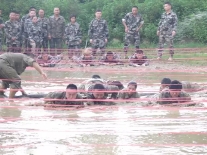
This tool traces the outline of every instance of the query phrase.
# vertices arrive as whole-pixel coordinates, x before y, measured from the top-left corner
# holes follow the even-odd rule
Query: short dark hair
[[[15,11],[14,10],[15,14],[20,14],[20,12],[19,11]]]
[[[169,89],[172,90],[182,90],[182,83],[177,80],[175,80],[171,82]]]
[[[138,7],[136,6],[131,7],[134,8],[138,9]]]
[[[165,84],[170,85],[171,83],[171,79],[169,78],[164,78],[161,80],[161,84]]]
[[[136,50],[135,53],[143,54],[144,53],[143,50]]]
[[[76,15],[75,14],[71,14],[70,16],[70,20],[73,16],[74,17],[76,18]]]
[[[172,6],[170,2],[165,2],[164,5],[167,4],[171,6]]]
[[[95,13],[99,12],[103,12],[99,9],[98,8],[95,12]]]
[[[35,7],[31,7],[30,6],[29,11],[35,11],[37,9]]]
[[[127,86],[131,85],[135,86],[136,89],[137,87],[137,83],[133,81],[132,81],[130,82],[129,82]]]
[[[111,81],[106,84],[111,85],[113,85],[118,87],[119,89],[120,90],[124,88],[123,84],[119,81]]]
[[[95,91],[95,89],[100,90],[105,90],[105,88],[103,84],[95,84],[93,88]]]
[[[93,75],[92,78],[96,79],[100,79],[102,78],[98,75]]]
[[[74,84],[70,84],[65,88],[68,89],[72,89],[77,90],[77,86]]]
[[[41,55],[45,55],[45,54],[49,55],[49,52],[48,51],[44,51]]]
[[[13,10],[11,10],[10,13],[17,13]]]
[[[113,52],[109,51],[108,51],[106,55],[113,55]]]

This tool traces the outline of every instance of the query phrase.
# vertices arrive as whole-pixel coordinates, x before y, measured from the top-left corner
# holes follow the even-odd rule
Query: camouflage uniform
[[[90,63],[90,66],[94,66],[94,61],[95,59],[93,55],[89,56],[91,57],[85,57],[83,54],[82,56],[78,58],[77,56],[77,63],[82,64],[89,65]]]
[[[75,55],[79,57],[80,55],[80,46],[82,35],[82,33],[80,29],[80,25],[79,24],[75,22],[74,24],[72,23],[68,23],[65,29],[65,35],[64,33],[65,39],[66,41],[68,46],[69,52],[69,57],[72,57],[70,56]],[[74,49],[76,50],[73,50]]]
[[[65,21],[64,17],[60,16],[59,16],[57,20],[56,19],[54,16],[54,15],[49,17],[49,32],[48,30],[50,37],[51,35],[51,40],[49,41],[50,43],[50,48],[52,52],[51,54],[54,55],[55,53],[55,49],[57,49],[57,54],[61,54],[62,52],[63,45],[63,41],[65,26]]]
[[[46,51],[47,53],[48,47],[48,29],[49,19],[44,17],[45,18],[38,18],[38,20],[40,23],[42,30],[42,36],[43,40],[42,38],[42,42],[41,49],[43,46],[44,51]]]
[[[93,51],[93,55],[95,55],[98,48],[100,48],[100,49],[102,53],[102,56],[105,52],[104,49],[106,44],[105,41],[105,39],[109,39],[108,38],[109,33],[107,24],[106,20],[102,19],[98,20],[99,19],[93,19],[90,24],[89,26],[89,30],[88,32],[89,36],[90,37],[88,38],[93,40],[92,45]]]
[[[21,37],[22,41],[21,40],[22,44],[22,46],[26,49],[24,50],[28,50],[29,46],[28,36],[27,32],[25,28],[25,23],[27,19],[31,19],[30,18],[29,14],[26,15],[21,18],[22,33],[22,39]]]
[[[146,66],[150,64],[149,63],[147,59],[147,56],[143,56],[142,59],[137,59],[136,55],[134,53],[134,55],[130,57],[130,65],[137,64],[137,65],[141,65],[145,64]]]
[[[31,23],[31,25],[29,24],[30,26],[27,31],[28,35],[28,38],[30,42],[30,44],[32,47],[32,52],[34,55],[38,55],[40,52],[40,48],[42,43],[42,28],[39,22],[35,23]],[[36,51],[39,51],[39,52],[36,53]]]
[[[44,60],[42,59],[42,55],[39,55],[36,60],[39,65],[43,67],[54,67],[55,65],[61,61],[61,56],[60,55],[54,56],[48,55],[48,60]]]
[[[120,93],[119,91],[118,98],[123,99],[127,99],[140,98],[140,94],[139,96],[138,92],[135,92],[131,95],[129,95],[127,91],[129,91],[127,89],[123,89]]]
[[[118,94],[119,88],[118,86],[104,84],[100,81],[97,81],[97,83],[102,83],[104,85],[106,92],[107,93],[105,93],[108,98],[109,94],[111,99],[112,98],[116,99]],[[96,83],[91,83],[89,84],[82,84],[79,88],[80,92],[81,90],[83,94],[86,95],[87,92],[91,93],[89,92],[93,91],[95,84]]]
[[[159,23],[158,30],[156,30],[160,32],[159,37],[159,45],[158,56],[161,57],[162,55],[162,50],[163,52],[162,48],[163,48],[165,43],[167,43],[169,45],[170,51],[170,55],[173,56],[174,52],[172,48],[173,48],[173,40],[172,31],[176,31],[177,27],[177,21],[178,23],[177,15],[173,12],[171,10],[171,12],[167,14],[166,12],[162,14],[161,19]]]
[[[202,86],[196,83],[191,82],[187,81],[183,81],[181,82],[182,84],[182,89],[187,92],[191,92],[200,91],[207,89],[207,86]]]
[[[89,105],[114,105],[115,103],[107,101],[95,101],[96,99],[92,93],[88,93],[87,95],[87,99],[94,99],[94,101],[90,101],[86,103]],[[108,99],[107,98],[107,94],[105,94],[103,98],[104,99],[99,99],[102,100]]]
[[[10,21],[6,21],[4,30],[5,32],[6,39],[7,49],[8,47],[7,51],[9,52],[20,53],[21,51],[20,47],[21,41],[21,26],[17,21],[13,21],[9,20]],[[15,40],[12,40],[12,38],[15,38]]]
[[[128,31],[129,32],[125,33],[124,44],[124,50],[126,53],[130,43],[131,42],[133,41],[134,45],[135,45],[136,49],[139,49],[140,41],[140,35],[138,31],[137,30],[140,25],[144,24],[144,21],[141,15],[141,14],[138,13],[135,17],[132,12],[128,13],[127,13],[123,20],[124,20],[128,28]]]
[[[4,79],[6,80],[2,80],[2,84],[4,88],[5,89],[9,88],[9,84],[11,89],[21,89],[21,79],[19,75],[20,75],[25,71],[26,67],[31,66],[31,67],[33,66],[33,62],[35,62],[35,60],[23,54],[19,53],[7,53],[0,55],[0,79]]]
[[[66,96],[66,92],[53,92],[49,93],[47,96],[46,94],[45,100],[46,98],[45,104],[54,104],[58,105],[56,104],[61,105],[83,105],[83,102],[81,101],[71,101],[67,100]],[[79,94],[77,94],[76,99],[82,99],[82,96]],[[56,101],[52,100],[48,100],[51,99],[57,99]]]
[[[120,62],[120,58],[118,54],[114,53],[113,54],[113,60],[108,60],[107,58],[107,54],[106,54],[99,60],[103,63],[119,63]]]
[[[0,52],[2,50],[2,46],[3,36],[3,28],[0,28]],[[1,16],[0,19],[0,25],[3,24],[4,24],[4,22]]]
[[[169,104],[176,103],[180,103],[188,101],[190,101],[185,98],[190,98],[190,95],[185,92],[181,91],[178,97],[176,98],[172,98],[172,96],[171,96],[169,91],[162,91],[159,96],[159,100],[158,103],[161,104]],[[179,100],[180,97],[180,102]]]

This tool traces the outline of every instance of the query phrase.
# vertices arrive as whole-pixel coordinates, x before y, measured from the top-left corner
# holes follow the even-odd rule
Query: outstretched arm
[[[43,72],[41,68],[37,62],[33,62],[33,67],[42,75],[44,79],[47,79],[47,77],[46,73]]]

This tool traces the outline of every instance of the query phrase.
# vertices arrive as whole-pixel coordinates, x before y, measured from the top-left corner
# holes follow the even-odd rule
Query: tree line
[[[54,7],[59,7],[61,11],[61,15],[64,16],[68,22],[70,14],[74,14],[77,15],[77,21],[81,26],[83,34],[84,34],[83,41],[87,39],[87,34],[90,21],[94,18],[94,14],[96,9],[102,9],[103,18],[107,20],[108,25],[109,29],[109,41],[117,40],[123,43],[124,32],[124,28],[121,21],[125,14],[131,11],[131,7],[136,5],[139,9],[139,11],[142,15],[145,22],[143,27],[141,31],[141,41],[146,41],[152,43],[157,43],[158,39],[156,35],[157,26],[160,19],[161,15],[164,11],[163,8],[163,4],[166,0],[1,0],[1,8],[4,21],[8,20],[8,15],[11,10],[16,10],[20,12],[22,16],[28,13],[28,9],[32,6],[36,7],[38,9],[44,9],[47,16],[52,16]],[[205,12],[207,9],[207,0],[171,0],[173,11],[177,14],[179,22],[178,25],[178,32],[176,37],[176,41],[186,40],[191,40],[197,42],[207,42],[207,31],[206,27],[207,23],[207,13]]]

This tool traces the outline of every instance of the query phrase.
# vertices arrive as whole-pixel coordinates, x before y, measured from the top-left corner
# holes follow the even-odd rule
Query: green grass
[[[184,65],[197,66],[207,66],[207,52],[204,50],[194,51],[193,48],[205,48],[207,47],[206,44],[195,42],[181,43],[177,42],[179,43],[175,43],[174,47],[177,48],[192,48],[192,50],[186,51],[179,50],[175,50],[175,53],[174,58],[176,62]],[[151,49],[153,50],[145,51],[144,51],[147,56],[151,59],[155,59],[157,56],[156,57],[157,51],[157,44],[144,42],[145,43],[141,43],[140,48],[145,49]],[[109,49],[120,49],[120,52],[123,51],[123,43],[118,40],[114,40],[110,42],[109,43],[107,47]],[[165,51],[163,51],[163,59],[168,59],[169,55],[167,50]],[[134,54],[133,46],[131,46],[129,50],[129,54],[130,56],[133,52]],[[7,49],[5,45],[3,46],[4,52]],[[66,46],[63,48],[67,48]]]

